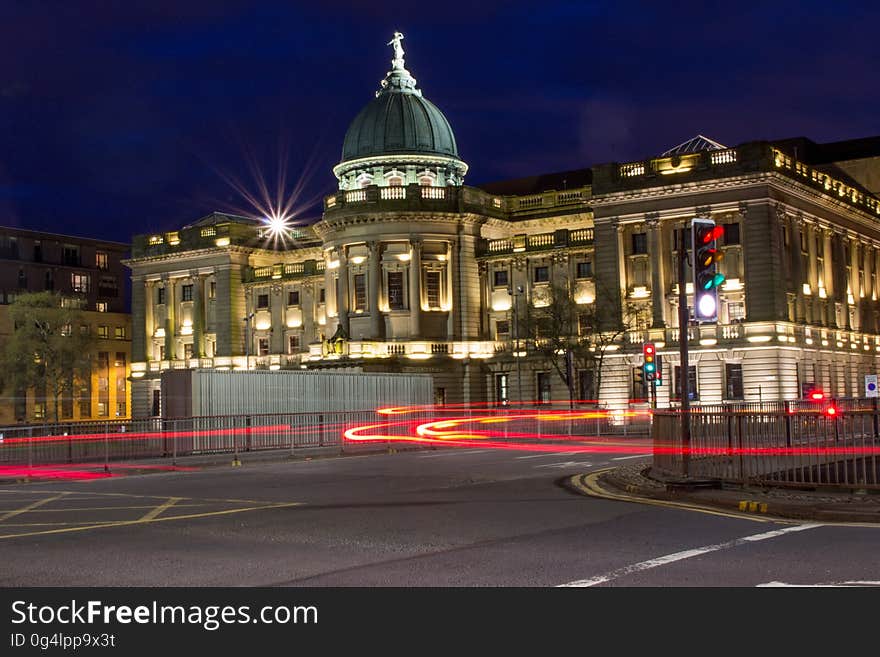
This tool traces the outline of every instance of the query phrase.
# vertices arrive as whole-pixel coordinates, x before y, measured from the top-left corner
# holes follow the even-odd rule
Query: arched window
[[[437,178],[436,174],[430,171],[426,170],[419,174],[419,184],[423,186],[435,186]]]
[[[385,178],[387,182],[388,186],[404,186],[404,174],[395,169],[385,173]]]
[[[356,184],[358,188],[364,188],[372,184],[373,180],[372,176],[365,172],[357,176],[356,180]]]

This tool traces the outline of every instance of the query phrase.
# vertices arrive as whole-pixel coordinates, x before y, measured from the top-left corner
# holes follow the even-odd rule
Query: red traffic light
[[[824,392],[817,390],[812,391],[809,396],[811,400],[817,401],[821,401],[824,397]]]
[[[724,233],[724,228],[721,224],[716,224],[709,229],[702,233],[702,238],[701,240],[704,245],[708,244],[720,238]]]
[[[646,355],[650,356],[654,355],[655,351],[655,347],[653,343],[646,343],[643,348],[643,353]]]
[[[831,405],[830,405],[824,411],[825,415],[829,417],[833,417],[837,416],[838,412],[838,410],[835,406]]]

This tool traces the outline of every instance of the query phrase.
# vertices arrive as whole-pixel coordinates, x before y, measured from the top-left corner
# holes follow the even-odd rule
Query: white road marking
[[[536,468],[554,467],[555,468],[582,467],[591,467],[593,463],[589,462],[568,461],[566,462],[561,462],[548,464],[544,464],[533,466]]]
[[[777,537],[789,533],[807,530],[823,526],[819,523],[808,523],[743,537],[722,543],[686,550],[623,567],[599,576],[587,579],[573,581],[559,586],[564,587],[591,587],[628,575],[682,560],[721,550],[737,547],[749,543],[761,541]]]
[[[756,587],[789,587],[793,588],[834,587],[857,587],[880,586],[880,581],[860,580],[845,581],[832,583],[818,584],[795,584],[778,581],[773,581],[756,585]]]
[[[615,461],[622,460],[637,458],[644,458],[652,455],[650,453],[646,453],[644,454],[640,454],[628,456],[612,458],[611,460]]]
[[[551,452],[534,455],[514,457],[519,460],[550,457],[553,456],[566,456],[578,453],[580,453],[575,451],[571,451],[567,452]]]
[[[485,452],[490,451],[485,449],[481,450],[462,450],[452,449],[447,452],[440,453],[434,454],[420,455],[419,458],[434,458],[439,457],[459,455],[465,454],[476,454]]]

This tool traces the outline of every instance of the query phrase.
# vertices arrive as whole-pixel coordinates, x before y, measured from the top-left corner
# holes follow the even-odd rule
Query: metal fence
[[[653,424],[654,468],[671,475],[733,482],[805,487],[826,486],[866,489],[880,487],[880,415],[876,399],[839,399],[815,402],[802,401],[706,406],[690,409],[690,449],[682,443],[682,415],[680,411],[655,411]]]
[[[420,438],[415,428],[426,422],[438,423],[442,433],[443,420],[458,420],[454,430],[436,437],[437,443],[425,442],[421,445],[441,444],[448,437],[451,444],[461,444],[457,434],[480,434],[480,438],[492,438],[505,441],[512,446],[519,442],[559,441],[622,436],[646,437],[650,434],[651,413],[641,408],[610,412],[599,409],[579,409],[543,404],[532,408],[503,406],[445,407],[421,406],[411,407],[400,413],[380,414],[374,411],[349,411],[222,415],[170,419],[158,418],[118,421],[96,421],[0,427],[0,466],[55,466],[67,464],[107,465],[114,462],[161,458],[170,458],[173,464],[177,457],[226,453],[236,454],[266,450],[296,450],[305,448],[332,447],[347,451],[413,444],[409,439]],[[363,442],[342,440],[344,432],[357,427],[372,427],[359,436],[371,438]]]

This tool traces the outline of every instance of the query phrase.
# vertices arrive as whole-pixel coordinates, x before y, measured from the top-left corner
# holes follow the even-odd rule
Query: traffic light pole
[[[689,472],[690,424],[689,393],[689,372],[688,343],[689,315],[687,301],[685,267],[687,256],[687,250],[685,244],[685,235],[686,231],[683,226],[680,230],[678,268],[679,292],[679,330],[680,366],[678,379],[681,398],[680,404],[681,420],[681,437],[683,468],[683,473],[686,478]]]

